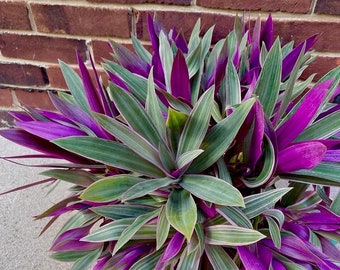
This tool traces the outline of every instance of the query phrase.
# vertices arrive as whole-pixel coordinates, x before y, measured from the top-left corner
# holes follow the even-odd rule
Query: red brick
[[[54,107],[48,95],[47,91],[43,90],[29,89],[31,90],[29,90],[18,89],[14,91],[14,93],[20,105],[24,105],[35,108],[42,109],[47,109],[52,110],[55,108]]]
[[[222,38],[225,38],[228,33],[233,29],[234,20],[234,16],[226,14],[216,13],[184,12],[172,11],[157,11],[156,14],[157,19],[164,28],[168,30],[174,27],[179,30],[181,28],[187,40],[188,39],[195,24],[199,18],[201,18],[202,34],[204,34],[211,26],[215,25],[213,41],[214,42]],[[139,19],[137,22],[137,31],[138,37],[145,40],[149,40],[146,16],[147,16],[148,11],[140,11]]]
[[[319,51],[340,51],[340,44],[339,40],[340,32],[340,21],[316,21],[312,20],[308,21],[304,20],[290,20],[288,21],[275,21],[274,24],[275,33],[279,35],[284,43],[294,40],[296,44],[315,34],[320,34],[318,41],[313,48]]]
[[[315,13],[323,14],[336,15],[340,15],[340,1],[338,0],[318,0],[316,4],[315,11]]]
[[[191,0],[87,0],[87,2],[100,3],[111,3],[130,4],[140,4],[145,3],[164,4],[184,5],[186,6],[191,5]]]
[[[245,0],[209,0],[211,1],[203,0],[197,0],[197,5],[209,8],[227,9],[247,11],[275,11],[275,12],[279,11],[283,12],[300,13],[307,13],[310,11],[312,0],[284,0],[280,1],[266,0],[251,0],[253,1]]]
[[[11,90],[8,88],[2,88],[4,89],[0,89],[0,106],[3,107],[11,107],[13,105],[12,96]]]
[[[1,1],[0,4],[0,29],[23,30],[31,30],[31,27],[28,15],[28,11],[26,7],[25,1],[14,2],[10,2],[6,1],[5,2]]]
[[[6,33],[0,34],[0,49],[3,56],[15,58],[39,61],[56,62],[60,59],[69,63],[76,63],[75,50],[78,50],[85,60],[86,45],[85,40],[74,39],[33,35],[21,35]]]
[[[107,8],[99,7],[71,6],[66,4],[62,5],[50,5],[46,4],[32,3],[31,5],[33,16],[39,32],[64,34],[98,36],[113,36],[127,38],[130,36],[130,24],[129,9],[125,8]]]
[[[332,69],[340,65],[340,57],[318,56],[308,67],[304,72],[302,75],[303,80],[304,79],[308,78],[311,74],[316,73],[316,75],[314,78],[315,81],[319,80],[322,76],[329,72]]]
[[[55,65],[47,67],[47,73],[50,83],[50,87],[55,89],[56,88],[63,89],[67,90],[68,88],[63,76],[59,66]],[[103,78],[103,82],[106,86],[107,84],[108,77],[105,71],[101,68],[97,68],[98,75]],[[92,70],[92,68],[89,68],[90,75],[91,75],[94,83],[95,85],[94,76]],[[79,75],[79,70],[78,68],[74,68],[74,69]]]
[[[91,42],[91,46],[93,51],[94,57],[96,64],[101,64],[103,61],[103,59],[107,59],[111,60],[113,59],[111,53],[113,53],[112,49],[109,44],[109,41],[93,40]]]
[[[48,82],[45,69],[41,67],[37,66],[24,64],[4,63],[0,63],[0,84],[14,85],[31,86],[44,86],[48,84]]]

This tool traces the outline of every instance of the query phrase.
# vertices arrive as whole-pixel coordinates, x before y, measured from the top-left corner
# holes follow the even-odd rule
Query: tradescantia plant
[[[167,32],[155,18],[147,16],[152,52],[146,49],[136,37],[132,37],[134,53],[112,40],[113,60],[105,60],[103,66],[110,78],[106,89],[98,75],[90,58],[94,73],[94,80],[78,55],[80,77],[65,62],[59,62],[71,94],[63,92],[50,96],[57,111],[47,111],[28,108],[23,112],[11,112],[16,121],[14,129],[1,130],[1,135],[10,140],[38,151],[43,154],[29,157],[58,158],[69,162],[43,165],[52,168],[42,173],[47,179],[29,185],[61,180],[72,183],[71,194],[35,218],[51,218],[44,231],[62,214],[72,212],[73,216],[61,228],[51,247],[52,257],[58,260],[74,262],[73,269],[184,269],[244,269],[249,270],[276,269],[340,269],[340,253],[335,244],[340,241],[340,195],[330,197],[330,187],[340,186],[340,106],[335,101],[339,92],[340,68],[335,68],[312,86],[313,75],[306,80],[298,79],[312,59],[310,50],[318,36],[313,36],[295,46],[293,42],[281,46],[280,38],[275,39],[271,15],[263,22],[258,18],[251,32],[241,18],[235,18],[234,30],[223,39],[212,45],[213,27],[201,35],[199,19],[188,41],[175,29]]]

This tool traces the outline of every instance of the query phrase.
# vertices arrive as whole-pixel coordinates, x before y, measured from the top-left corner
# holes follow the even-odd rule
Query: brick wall
[[[187,35],[198,18],[202,17],[203,31],[216,23],[215,34],[216,39],[224,37],[232,27],[235,14],[245,11],[249,13],[252,20],[261,14],[265,18],[268,13],[272,13],[275,25],[276,34],[280,35],[283,41],[287,42],[293,39],[298,42],[315,33],[321,34],[318,42],[314,48],[318,58],[307,71],[307,75],[316,72],[321,75],[330,69],[340,64],[340,0],[283,0],[279,1],[265,0],[123,0],[0,0],[0,108],[9,108],[19,104],[23,104],[43,108],[52,108],[45,90],[57,90],[66,88],[58,66],[58,58],[76,67],[75,49],[79,51],[85,61],[87,51],[92,51],[98,65],[103,57],[109,57],[107,41],[110,37],[122,43],[130,43],[129,36],[132,31],[140,38],[147,41],[148,37],[147,33],[146,16],[147,12],[156,12],[160,21],[167,27],[176,26],[182,28]]]

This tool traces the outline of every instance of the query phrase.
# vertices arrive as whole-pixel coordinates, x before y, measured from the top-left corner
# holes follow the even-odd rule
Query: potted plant
[[[330,188],[340,186],[340,107],[334,100],[339,93],[340,68],[335,68],[314,84],[312,76],[305,80],[298,79],[312,59],[310,50],[317,39],[315,35],[296,45],[292,42],[282,45],[279,38],[275,38],[271,15],[263,23],[259,18],[251,32],[243,20],[236,18],[234,29],[223,39],[212,45],[213,26],[201,36],[199,19],[187,43],[182,33],[174,29],[168,32],[150,14],[148,23],[152,52],[148,51],[136,37],[132,37],[134,52],[111,40],[114,60],[105,60],[103,66],[109,76],[107,87],[101,82],[90,56],[94,77],[78,55],[80,76],[62,61],[60,65],[70,91],[49,95],[57,111],[50,111],[27,108],[23,111],[10,113],[16,119],[15,128],[0,131],[3,137],[40,152],[43,158],[57,158],[69,161],[65,164],[45,165],[51,168],[42,173],[47,179],[34,184],[59,180],[72,183],[71,194],[36,218],[51,218],[44,231],[62,214],[72,212],[73,216],[61,228],[51,247],[52,257],[58,260],[74,262],[73,269],[179,269],[340,269],[340,253],[335,244],[340,240],[340,195],[330,197]]]

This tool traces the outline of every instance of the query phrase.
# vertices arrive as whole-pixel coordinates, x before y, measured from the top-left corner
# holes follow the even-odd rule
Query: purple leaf
[[[323,161],[330,162],[340,162],[340,150],[327,150],[323,159]]]
[[[303,216],[298,221],[304,224],[309,226],[307,227],[315,227],[312,225],[325,225],[324,227],[327,225],[338,225],[339,227],[340,221],[340,216],[339,216],[323,207],[320,207],[316,210],[319,210],[311,213],[309,213]],[[322,230],[322,228],[311,228],[313,229],[317,229]]]
[[[77,128],[62,125],[57,123],[51,122],[29,121],[31,122],[17,122],[16,125],[26,131],[32,134],[42,138],[49,141],[61,138],[72,136],[84,136],[87,134],[86,133]]]
[[[107,262],[110,258],[113,258],[109,256],[107,256],[102,258],[101,258],[97,260],[96,264],[93,266],[92,270],[100,270],[104,269],[104,267]]]
[[[340,258],[340,251],[330,240],[325,238],[321,236],[319,236],[319,237],[321,244],[323,253],[330,257],[331,258],[337,260]]]
[[[147,15],[147,19],[148,31],[152,47],[152,48],[154,52],[158,51],[159,46],[159,42],[158,35],[156,32],[156,31],[153,18],[152,18],[151,14],[148,13]]]
[[[181,97],[185,100],[190,104],[191,104],[191,96],[190,85],[189,74],[187,66],[186,61],[183,54],[180,50],[178,50],[173,63],[171,74],[171,87],[172,95],[177,98]]]
[[[286,267],[279,261],[275,259],[273,259],[272,264],[272,269],[279,270],[286,270]]]
[[[97,86],[97,90],[99,97],[100,98],[104,109],[105,115],[113,117],[114,115],[109,105],[113,104],[112,103],[109,99],[101,82],[100,81],[98,73],[95,67],[95,63],[90,53],[89,57],[93,71],[95,78]]]
[[[318,38],[318,35],[313,35],[307,39],[303,42],[302,42],[297,46],[283,59],[282,66],[282,73],[281,77],[283,82],[288,76],[293,69],[294,66],[299,56],[301,51],[303,48],[304,43],[306,43],[305,51],[307,52],[316,42]]]
[[[43,153],[47,154],[53,157],[67,160],[75,163],[82,164],[93,164],[93,162],[85,158],[79,156],[67,151],[60,148],[46,140],[20,129],[6,129],[4,130],[0,130],[0,135],[13,142],[20,145],[34,150]]]
[[[102,129],[100,125],[95,122],[93,118],[79,107],[76,105],[70,103],[56,96],[50,95],[51,100],[55,107],[66,117],[73,121],[77,124],[80,124],[88,128],[97,136],[101,138],[110,139],[112,139],[112,136]]]
[[[166,262],[176,256],[182,247],[183,244],[185,240],[185,238],[181,233],[177,232],[176,232],[168,244],[161,258],[161,262]]]
[[[308,241],[309,239],[309,231],[308,227],[298,224],[293,221],[291,222],[285,222],[283,225],[283,227],[284,229],[293,233],[301,239],[305,241]]]
[[[188,53],[188,47],[183,33],[181,29],[178,33],[175,27],[174,29],[173,27],[172,38],[175,42],[176,46],[184,53]]]
[[[92,80],[88,71],[84,63],[81,58],[81,57],[78,52],[77,55],[77,59],[81,75],[86,97],[90,107],[94,112],[103,113],[104,113],[103,107],[102,105],[96,89],[95,88],[92,82]]]
[[[264,42],[266,46],[266,49],[269,51],[273,44],[274,40],[274,27],[272,18],[271,14],[270,14],[267,19],[262,28],[260,40]]]
[[[262,263],[260,259],[258,258],[245,247],[237,247],[238,254],[243,264],[245,270],[265,270],[267,269]]]
[[[30,121],[34,120],[30,115],[25,112],[16,112],[12,111],[14,112],[9,112],[9,116],[10,115],[15,119],[23,122]]]
[[[259,101],[257,100],[254,105],[252,109],[254,114],[253,131],[250,144],[251,145],[249,155],[249,165],[252,170],[254,169],[257,162],[261,156],[262,154],[262,145],[264,133],[265,120],[264,119],[264,113],[261,105]]]
[[[294,144],[279,152],[278,157],[278,165],[277,170],[281,173],[287,173],[295,171],[302,169],[312,169],[321,162],[325,154],[327,149],[325,145],[318,142],[313,141],[309,142],[305,142],[299,143]]]
[[[61,243],[54,247],[53,250],[51,247],[51,251],[58,252],[64,252],[71,251],[71,252],[76,250],[79,251],[88,251],[93,250],[99,248],[102,244],[103,243],[84,242],[76,240],[69,240]]]
[[[121,66],[125,67],[125,68],[133,73],[140,75],[143,77],[148,77],[148,76],[150,69],[150,65],[142,60],[141,58],[132,52],[124,46],[117,43],[111,40],[111,44],[116,57]]]
[[[319,108],[323,101],[332,82],[332,80],[328,80],[319,84],[309,91],[304,98],[299,107],[292,116],[278,128],[276,132],[278,141],[279,150],[283,149],[291,143],[308,125],[312,120]]]
[[[38,110],[39,114],[40,114],[44,117],[50,120],[50,121],[59,122],[59,123],[62,122],[72,124],[74,123],[67,117],[59,113],[54,112],[50,111],[48,111]],[[52,93],[51,96],[53,96]]]

